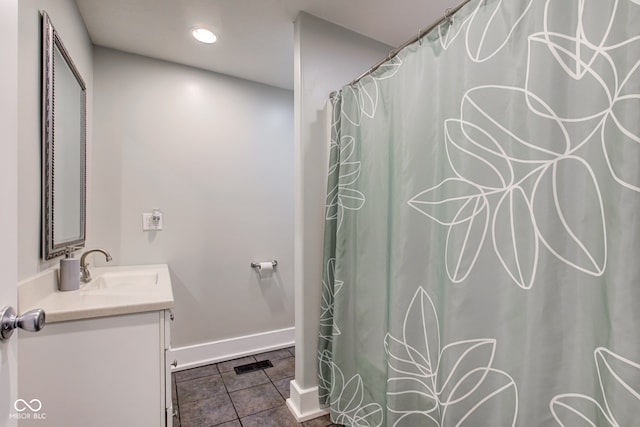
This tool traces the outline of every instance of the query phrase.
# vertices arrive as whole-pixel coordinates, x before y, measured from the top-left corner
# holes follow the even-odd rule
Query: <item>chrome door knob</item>
[[[20,328],[32,332],[40,331],[45,325],[46,316],[43,309],[35,309],[27,312],[20,316],[16,316],[15,310],[9,306],[5,306],[0,312],[0,341],[10,338],[16,328]]]

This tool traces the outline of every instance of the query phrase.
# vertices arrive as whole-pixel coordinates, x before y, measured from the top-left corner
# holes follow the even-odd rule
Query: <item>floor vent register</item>
[[[273,367],[272,363],[268,360],[264,360],[234,367],[234,371],[238,374],[243,374],[265,369],[268,368]]]

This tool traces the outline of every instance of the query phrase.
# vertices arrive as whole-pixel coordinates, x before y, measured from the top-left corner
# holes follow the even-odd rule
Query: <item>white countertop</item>
[[[91,282],[85,285],[81,283],[79,290],[62,292],[58,290],[58,268],[51,268],[18,284],[18,310],[20,314],[32,309],[39,308],[44,309],[47,323],[51,323],[74,320],[168,309],[173,308],[174,302],[168,266],[164,264],[151,265],[99,267],[90,269],[92,277],[97,280],[102,274],[136,272],[157,272],[157,283],[151,285],[147,284],[139,286],[121,286],[112,288],[96,289],[91,289]]]

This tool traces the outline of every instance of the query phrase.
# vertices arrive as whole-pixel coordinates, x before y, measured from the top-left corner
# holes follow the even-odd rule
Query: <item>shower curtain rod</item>
[[[446,9],[443,17],[434,23],[425,30],[420,30],[417,35],[390,52],[388,56],[373,66],[367,71],[349,83],[350,85],[354,85],[363,78],[369,75],[378,69],[382,65],[393,58],[403,49],[421,39],[442,23],[451,19],[452,15],[454,14],[472,0],[464,0],[455,7]]]

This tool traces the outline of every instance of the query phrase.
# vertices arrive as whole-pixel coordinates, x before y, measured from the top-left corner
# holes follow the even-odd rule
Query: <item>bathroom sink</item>
[[[42,308],[46,311],[48,324],[58,322],[161,310],[165,310],[173,307],[174,301],[169,270],[167,264],[156,264],[152,265],[139,265],[94,267],[90,270],[93,280],[87,283],[81,283],[78,291],[59,291],[58,286],[58,268],[51,268],[41,273],[35,278],[18,284],[18,308],[21,313],[34,308]]]
[[[152,285],[157,285],[158,281],[158,272],[154,271],[125,271],[121,272],[107,272],[103,273],[85,285],[81,286],[81,290],[88,291],[94,290],[111,289],[125,287],[144,287]]]

